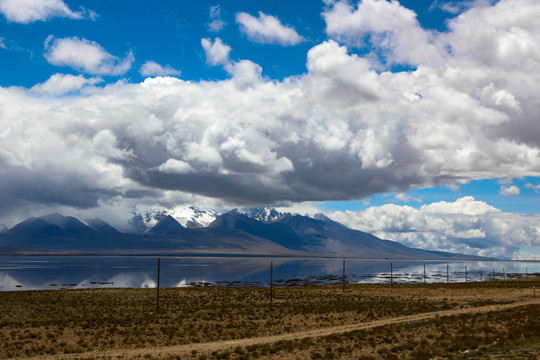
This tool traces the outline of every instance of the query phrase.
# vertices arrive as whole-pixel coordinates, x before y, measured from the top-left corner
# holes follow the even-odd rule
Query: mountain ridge
[[[36,252],[75,251],[102,253],[107,252],[119,253],[208,254],[283,256],[319,256],[369,258],[424,259],[436,260],[445,259],[486,259],[482,257],[410,248],[397,242],[378,238],[371,234],[352,229],[323,215],[312,217],[266,210],[249,213],[235,209],[217,216],[207,227],[188,228],[182,225],[170,214],[165,215],[151,228],[141,234],[131,234],[120,232],[101,219],[88,220],[86,224],[73,217],[61,215],[57,213],[26,219],[0,235],[0,248],[9,249],[13,252],[32,250]]]

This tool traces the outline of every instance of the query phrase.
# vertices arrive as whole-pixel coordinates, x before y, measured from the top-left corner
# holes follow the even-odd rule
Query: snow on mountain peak
[[[268,207],[263,207],[261,208],[250,208],[243,211],[246,215],[254,219],[264,222],[270,222],[274,221],[284,214],[279,212],[274,208]]]
[[[170,215],[183,226],[189,228],[207,227],[219,214],[214,210],[202,210],[192,206],[188,207],[178,207],[168,210],[163,208],[135,209],[133,212],[133,216],[130,223],[135,230],[139,232],[146,232],[154,227],[163,219]]]

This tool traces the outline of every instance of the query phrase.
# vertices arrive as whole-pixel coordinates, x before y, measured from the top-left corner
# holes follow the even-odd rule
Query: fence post
[[[467,266],[465,266],[465,282],[467,283],[468,282],[467,271],[467,269],[468,271]]]
[[[393,288],[393,264],[391,261],[391,275],[390,277],[391,285]]]
[[[426,266],[424,263],[424,286],[426,283]]]
[[[272,303],[273,297],[273,262],[271,262],[270,275],[270,303]]]
[[[447,285],[449,282],[449,264],[447,264]]]
[[[494,280],[494,269],[493,267],[492,276],[492,280]]]
[[[159,302],[160,284],[160,258],[158,258],[157,267],[157,295],[156,308],[156,312],[159,312]]]
[[[481,268],[480,272],[481,282],[483,281],[483,271]]]
[[[345,260],[343,260],[343,280],[342,278],[343,284],[343,292],[345,292],[346,277],[345,266]]]
[[[503,280],[506,280],[506,276],[505,269],[503,266]]]

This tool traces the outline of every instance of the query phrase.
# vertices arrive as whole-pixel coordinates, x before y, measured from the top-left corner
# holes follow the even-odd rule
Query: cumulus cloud
[[[520,188],[514,185],[509,185],[511,186],[501,186],[500,191],[499,189],[499,194],[505,196],[512,196],[519,195],[520,193]]]
[[[226,24],[222,19],[221,14],[221,9],[220,5],[214,5],[216,6],[211,6],[209,12],[210,20],[211,20],[208,24],[208,29],[213,32],[219,32],[223,29]]]
[[[141,75],[146,77],[153,76],[180,76],[181,72],[175,69],[168,65],[163,66],[153,61],[146,61],[141,67],[139,71]]]
[[[46,52],[44,55],[49,63],[58,66],[67,66],[81,72],[97,75],[123,75],[130,69],[134,59],[132,52],[129,52],[123,60],[109,53],[97,43],[83,38],[74,37],[70,38],[54,38],[51,36],[46,39],[45,46]]]
[[[55,17],[62,17],[74,19],[80,19],[86,16],[94,17],[95,13],[87,11],[83,9],[79,11],[73,11],[61,0],[0,0],[0,12],[5,16],[8,21],[25,24],[37,21],[45,21]]]
[[[442,51],[438,56],[426,56],[415,70],[399,72],[379,71],[373,57],[355,55],[336,37],[312,47],[307,54],[307,73],[280,80],[265,79],[260,65],[246,59],[233,63],[229,58],[230,48],[220,40],[202,39],[209,64],[223,65],[231,78],[218,81],[186,81],[171,77],[148,78],[140,83],[118,82],[70,96],[36,96],[36,89],[0,88],[0,198],[3,215],[27,203],[39,182],[35,203],[45,206],[48,201],[83,209],[114,204],[125,210],[135,201],[168,204],[194,201],[251,204],[357,199],[383,192],[405,192],[411,188],[460,184],[476,179],[540,176],[540,134],[537,93],[540,80],[540,25],[540,6],[533,1],[502,0],[491,6],[472,8],[449,22],[449,32],[419,39],[444,43],[444,51],[434,44],[429,51]],[[447,231],[447,238],[460,239],[463,251],[473,249],[473,240],[481,244],[495,228],[510,236],[504,228],[504,215],[495,208],[466,198],[460,202],[425,206],[420,213],[445,227],[443,220],[464,217]],[[91,74],[120,74],[131,67],[132,55],[120,60],[95,43],[81,38],[51,39],[46,56],[53,64],[70,66]],[[395,2],[383,4],[373,0],[364,2],[375,10],[387,5],[398,16],[390,25],[410,31],[423,31],[414,17]],[[424,238],[412,237],[409,243],[428,246],[434,235],[427,231]],[[343,7],[344,23],[361,8]],[[490,219],[490,227],[472,227],[479,217]],[[388,207],[383,210],[399,209],[398,215],[419,210]],[[396,29],[384,36],[397,36],[396,44],[403,40]],[[336,11],[342,2],[336,2],[328,11]],[[58,195],[64,189],[72,189],[71,194]],[[524,218],[509,218],[517,224]],[[525,233],[533,231],[523,224]],[[84,79],[69,79],[80,84]]]
[[[326,24],[326,31],[329,35],[352,45],[361,46],[368,42],[370,46],[374,46],[383,51],[383,56],[391,62],[406,63],[417,65],[429,61],[439,61],[441,56],[439,49],[435,46],[433,36],[430,32],[421,27],[414,12],[400,5],[398,1],[374,0],[362,0],[355,7],[349,1],[339,1],[331,5],[323,14]]]
[[[37,84],[31,88],[31,90],[40,93],[50,95],[60,95],[75,92],[80,90],[84,87],[97,84],[104,80],[98,77],[94,78],[87,78],[81,75],[76,76],[68,74],[55,73],[48,80],[41,84]]]
[[[168,159],[167,161],[159,166],[159,171],[170,174],[186,174],[194,171],[194,170],[187,162],[175,159]]]
[[[452,203],[444,201],[433,203],[428,205],[424,205],[422,209],[426,212],[430,213],[445,214],[454,214],[477,215],[481,215],[491,213],[497,213],[501,211],[490,205],[482,201],[477,201],[471,196],[467,196],[459,199]]]
[[[538,224],[540,215],[528,216],[503,212],[483,202],[476,200],[472,197],[464,197],[452,202],[438,202],[423,206],[418,209],[407,206],[400,206],[392,204],[369,208],[363,211],[354,212],[350,211],[326,214],[332,218],[354,228],[372,233],[382,238],[398,241],[406,245],[419,248],[442,251],[448,251],[492,257],[521,259],[524,255],[520,249],[524,247],[540,247],[540,228]]]
[[[276,44],[287,46],[295,45],[305,40],[303,37],[299,35],[293,27],[283,25],[277,17],[269,15],[259,12],[258,18],[244,12],[241,12],[236,15],[236,21],[240,26],[241,31],[252,41],[261,43]]]
[[[205,50],[206,60],[208,64],[213,66],[220,65],[226,65],[229,61],[229,55],[232,48],[228,45],[223,43],[223,42],[220,38],[216,38],[213,42],[208,38],[201,39],[201,44]]]

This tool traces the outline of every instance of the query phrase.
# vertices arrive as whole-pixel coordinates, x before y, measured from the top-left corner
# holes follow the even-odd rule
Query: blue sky
[[[251,60],[263,66],[263,74],[273,79],[281,79],[306,72],[306,54],[311,47],[327,39],[324,20],[321,15],[325,5],[322,1],[266,1],[255,1],[227,1],[223,2],[207,1],[160,1],[156,3],[145,1],[78,1],[64,2],[74,11],[84,10],[95,12],[95,19],[88,15],[81,19],[58,17],[23,24],[2,19],[2,37],[14,48],[2,52],[2,63],[12,70],[0,73],[2,85],[9,86],[13,85],[30,87],[39,82],[43,82],[60,70],[64,73],[79,74],[69,67],[62,69],[50,65],[43,56],[45,39],[51,35],[60,38],[75,36],[97,42],[111,54],[121,57],[131,50],[135,53],[135,63],[124,76],[135,82],[143,80],[138,70],[146,60],[150,59],[159,63],[168,64],[181,71],[181,78],[192,81],[228,78],[227,72],[206,65],[204,52],[200,45],[200,38],[218,36],[226,41],[232,48],[231,57]],[[235,20],[236,13],[245,12],[255,16],[260,12],[278,17],[282,23],[293,27],[306,39],[295,46],[277,46],[247,41]],[[403,1],[403,5],[417,12],[419,22],[426,28],[444,30],[447,19],[456,16],[437,7],[426,7],[425,2]],[[209,29],[211,7],[219,6],[219,19],[225,23],[219,32]],[[356,48],[350,52],[363,53],[370,49]]]
[[[0,0],[0,145],[0,227],[8,227],[26,217],[56,210],[83,217],[102,216],[121,229],[135,211],[165,209],[172,213],[190,205],[221,210],[251,206],[277,206],[281,209],[309,213],[321,212],[350,226],[416,247],[512,258],[536,258],[540,244],[540,132],[537,95],[540,76],[540,5],[531,0],[469,1],[358,0],[292,1],[113,1],[29,0],[22,4],[14,0]]]

